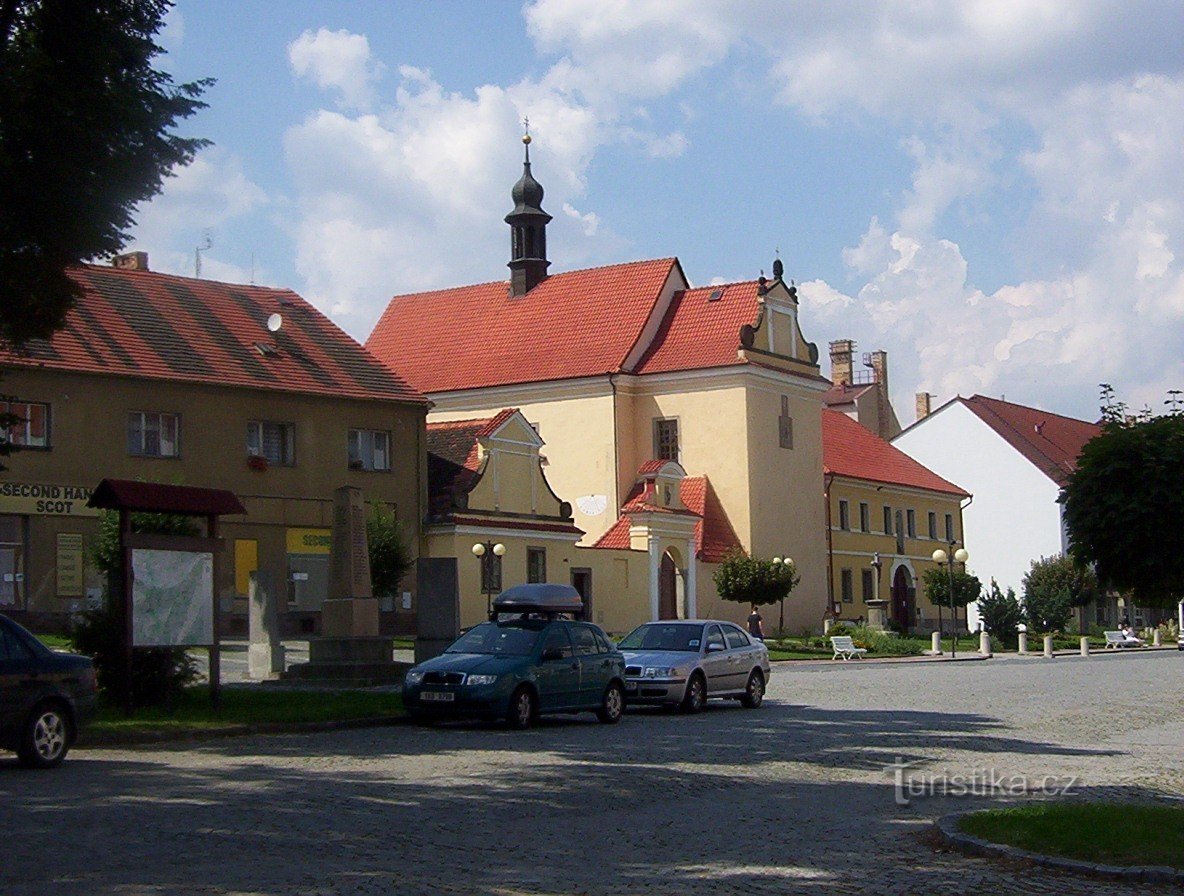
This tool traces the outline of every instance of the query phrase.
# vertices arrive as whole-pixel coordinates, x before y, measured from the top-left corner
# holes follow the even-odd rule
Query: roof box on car
[[[578,591],[572,585],[544,583],[533,583],[513,586],[500,593],[492,602],[493,613],[531,613],[554,614],[561,613],[580,614],[583,610],[583,601]]]

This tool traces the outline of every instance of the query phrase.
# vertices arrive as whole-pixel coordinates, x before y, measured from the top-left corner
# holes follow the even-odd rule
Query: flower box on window
[[[268,463],[267,458],[261,455],[249,455],[247,459],[247,464],[250,469],[261,472],[268,470]]]

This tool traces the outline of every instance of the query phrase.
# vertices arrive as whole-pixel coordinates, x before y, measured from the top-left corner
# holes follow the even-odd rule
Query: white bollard
[[[1046,634],[1043,639],[1043,656],[1046,658],[1053,658],[1053,635],[1049,634]]]
[[[1022,655],[1028,653],[1028,639],[1027,632],[1018,632],[1018,653]]]
[[[1152,646],[1157,647],[1161,647],[1161,635],[1160,630],[1158,627],[1153,630]]]
[[[941,633],[936,631],[931,634],[931,653],[934,655],[941,655],[942,651],[941,642]]]
[[[980,634],[980,644],[979,651],[982,656],[987,657],[992,657],[992,650],[990,636],[987,631],[982,631]]]
[[[1080,636],[1080,654],[1083,656],[1090,656],[1090,651],[1089,638],[1086,636]]]

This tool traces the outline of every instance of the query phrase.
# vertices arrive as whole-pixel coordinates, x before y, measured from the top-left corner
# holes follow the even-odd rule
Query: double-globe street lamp
[[[791,578],[795,571],[795,565],[793,560],[787,556],[785,557],[778,557],[774,556],[771,560],[775,567],[783,566],[788,569]],[[784,597],[778,602],[780,603],[778,637],[784,638]]]
[[[481,579],[482,589],[487,599],[487,615],[492,612],[492,595],[501,590],[499,559],[506,553],[506,546],[501,543],[495,543],[491,540],[486,542],[474,544],[471,549],[473,555],[477,557],[481,564]]]
[[[951,604],[952,624],[952,639],[951,658],[956,658],[957,624],[956,605],[954,601],[954,585],[953,570],[954,562],[965,564],[968,559],[969,555],[965,548],[959,548],[955,550],[955,542],[951,540],[949,544],[949,553],[941,549],[935,550],[932,555],[932,560],[940,567],[945,565],[948,573],[948,598]],[[939,602],[939,636],[942,628],[941,604]]]

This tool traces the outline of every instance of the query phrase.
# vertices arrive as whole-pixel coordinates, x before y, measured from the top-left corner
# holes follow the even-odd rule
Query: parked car
[[[763,643],[752,638],[738,626],[730,622],[714,620],[669,620],[642,624],[618,643],[626,662],[626,697],[630,703],[671,704],[691,713],[701,711],[708,698],[721,697],[738,699],[746,708],[757,708],[762,703],[770,672],[767,648]]]
[[[514,586],[493,601],[493,618],[466,631],[443,654],[409,669],[403,684],[404,706],[417,719],[470,718],[505,719],[512,728],[527,728],[540,714],[594,711],[602,723],[617,723],[625,706],[624,658],[598,626],[566,617],[582,612],[582,600],[571,586],[539,584]]]
[[[75,741],[80,728],[94,713],[96,701],[96,676],[92,660],[84,656],[55,652],[18,624],[0,614],[0,747],[16,752],[24,765],[34,768],[49,768],[60,764]]]

